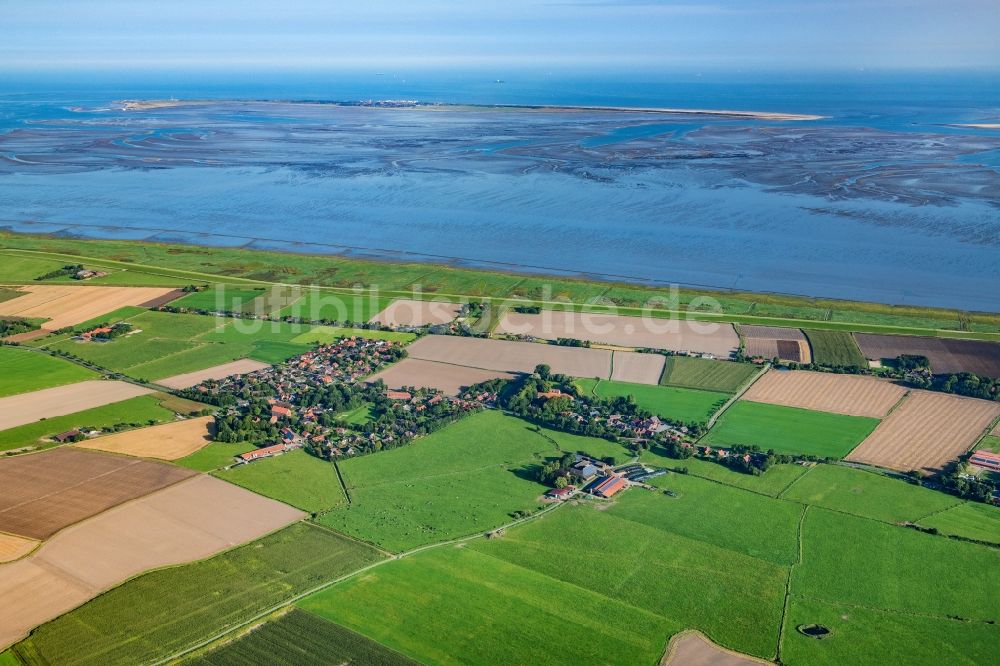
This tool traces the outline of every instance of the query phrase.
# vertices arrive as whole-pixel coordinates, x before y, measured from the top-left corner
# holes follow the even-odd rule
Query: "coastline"
[[[109,266],[116,271],[133,271],[195,282],[282,284],[309,286],[344,292],[371,284],[394,296],[419,286],[423,298],[463,298],[495,302],[518,300],[547,303],[549,308],[596,310],[610,307],[626,314],[644,314],[651,299],[677,299],[673,306],[657,315],[662,305],[648,311],[656,317],[682,312],[697,320],[808,328],[993,340],[1000,338],[1000,312],[966,312],[950,309],[736,291],[682,288],[672,290],[623,282],[598,281],[585,275],[565,276],[540,275],[521,272],[467,268],[438,263],[380,259],[264,249],[207,246],[175,242],[83,239],[0,230],[0,251],[12,256],[39,255],[53,261],[73,259]],[[717,298],[722,310],[709,312],[690,308],[701,298]]]
[[[411,102],[359,103],[336,101],[260,99],[205,99],[201,100],[121,100],[113,102],[123,111],[140,111],[179,107],[225,103],[287,104],[318,105],[351,108],[371,108],[405,110],[459,111],[466,110],[495,110],[533,112],[589,112],[640,113],[674,115],[689,115],[774,121],[815,121],[828,117],[821,115],[760,111],[746,111],[719,109],[695,109],[660,107],[642,107],[575,105],[468,104],[458,103],[429,103]]]

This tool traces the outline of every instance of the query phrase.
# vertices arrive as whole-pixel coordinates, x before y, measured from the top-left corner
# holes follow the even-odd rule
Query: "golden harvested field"
[[[213,421],[213,417],[206,416],[118,433],[83,441],[73,445],[76,447],[145,458],[153,458],[172,461],[194,453],[210,443],[211,439],[209,428]]]
[[[176,290],[168,288],[142,287],[67,286],[62,285],[30,285],[18,288],[26,294],[0,303],[0,315],[9,315],[27,318],[38,318],[49,319],[41,328],[51,331],[81,323],[126,306],[159,305],[169,294],[174,294]]]
[[[613,367],[610,379],[618,381],[654,385],[658,384],[664,368],[666,357],[660,354],[651,354],[630,352],[614,351],[612,360]]]
[[[26,558],[0,566],[0,649],[23,637],[33,628],[77,606],[131,577],[150,569],[201,559],[267,534],[304,517],[300,511],[209,476],[199,475],[192,479],[103,513],[63,531]]]
[[[721,358],[727,358],[739,348],[739,339],[732,325],[646,317],[639,317],[546,310],[536,314],[507,312],[497,326],[496,333],[516,335],[528,335],[538,338],[552,340],[568,338],[632,348],[646,348],[709,353]]]
[[[743,396],[745,400],[849,415],[882,418],[906,394],[906,389],[886,381],[867,376],[824,373],[805,371],[779,371],[771,369],[759,378]]]
[[[721,647],[712,642],[697,631],[684,631],[673,637],[661,662],[662,666],[753,666],[772,663],[753,657],[737,653]]]
[[[152,390],[129,383],[118,381],[90,380],[67,385],[0,398],[0,431],[48,418],[70,414],[152,393]]]
[[[611,371],[611,350],[568,347],[526,342],[516,342],[452,336],[428,335],[414,342],[407,349],[410,357],[419,359],[505,372],[531,373],[538,364],[548,364],[553,372],[579,377],[591,378],[595,377],[608,378]]]
[[[916,390],[910,393],[899,407],[874,430],[845,460],[865,463],[903,471],[919,470],[926,471],[937,471],[944,465],[969,450],[995,418],[1000,415],[1000,407],[997,403],[934,392]]]
[[[0,459],[0,531],[37,539],[45,539],[68,526],[127,501],[143,496],[192,476],[196,472],[166,464],[65,447],[34,454]]]
[[[270,367],[268,364],[250,359],[242,359],[197,371],[174,376],[157,381],[156,383],[169,388],[178,389],[190,388],[210,379],[221,379],[236,375],[245,374]]]
[[[455,319],[461,308],[461,304],[443,302],[400,299],[393,302],[374,317],[370,321],[390,326],[419,326],[448,323]]]
[[[0,533],[0,563],[9,562],[20,558],[29,553],[38,545],[39,541],[6,534]]]
[[[411,358],[407,358],[370,377],[368,381],[373,382],[380,379],[391,389],[397,389],[405,387],[424,387],[435,388],[449,395],[455,395],[468,386],[496,378],[510,379],[516,375],[500,371],[482,369]]]

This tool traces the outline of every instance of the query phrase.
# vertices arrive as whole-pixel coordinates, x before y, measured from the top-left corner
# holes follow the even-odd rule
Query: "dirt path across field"
[[[675,635],[672,639],[661,662],[661,666],[755,666],[772,663],[755,657],[731,651],[715,644],[697,631],[689,630]]]

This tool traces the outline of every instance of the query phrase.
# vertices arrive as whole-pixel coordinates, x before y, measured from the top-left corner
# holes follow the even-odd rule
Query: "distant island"
[[[350,101],[298,100],[240,100],[258,103],[291,104],[309,104],[338,106],[456,111],[463,110],[485,110],[496,109],[522,111],[557,112],[583,112],[592,111],[605,112],[673,114],[744,118],[777,121],[812,121],[826,118],[820,115],[773,112],[650,107],[602,106],[578,105],[536,105],[424,103],[414,100],[372,100]],[[124,111],[139,111],[170,107],[222,103],[230,100],[124,100],[115,102]]]

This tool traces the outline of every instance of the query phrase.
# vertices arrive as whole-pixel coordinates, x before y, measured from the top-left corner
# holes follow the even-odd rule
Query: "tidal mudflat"
[[[836,118],[789,120],[705,114],[458,106],[386,108],[310,103],[226,101],[133,106],[25,104],[0,123],[0,196],[5,201],[4,228],[87,237],[132,238],[440,262],[549,273],[953,307],[971,310],[1000,310],[1000,292],[983,286],[1000,283],[1000,265],[994,260],[1000,240],[1000,172],[988,157],[1000,148],[1000,136],[972,128],[871,126]]]

